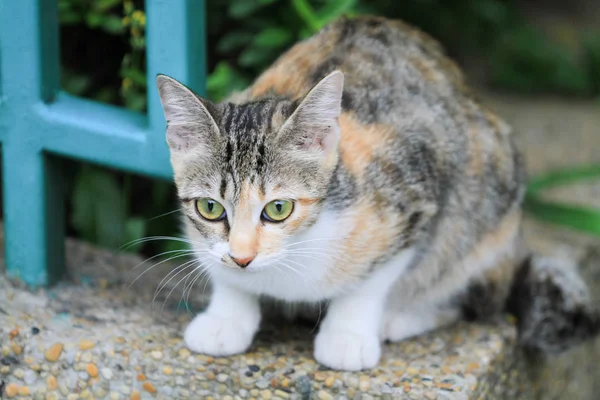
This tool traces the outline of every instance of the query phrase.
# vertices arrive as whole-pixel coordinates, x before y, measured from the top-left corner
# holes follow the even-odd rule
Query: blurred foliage
[[[208,98],[219,101],[233,91],[245,88],[259,72],[268,66],[287,48],[295,42],[312,34],[341,15],[353,16],[367,13],[402,19],[419,27],[441,41],[451,55],[460,61],[473,57],[485,61],[489,85],[520,92],[545,92],[585,96],[600,95],[600,32],[588,32],[580,41],[582,50],[578,52],[529,25],[520,15],[513,0],[407,0],[400,3],[396,0],[231,0],[227,1],[207,1],[208,43],[209,74],[207,81]],[[144,0],[59,0],[63,73],[62,86],[69,93],[143,112],[146,108],[145,35]],[[177,235],[177,223],[174,217],[153,218],[177,209],[171,184],[105,170],[97,167],[77,165],[73,170],[75,183],[71,186],[70,233],[104,246],[115,248],[131,240],[150,235]],[[172,250],[179,247],[178,241],[169,244],[147,245],[142,249],[149,252]]]

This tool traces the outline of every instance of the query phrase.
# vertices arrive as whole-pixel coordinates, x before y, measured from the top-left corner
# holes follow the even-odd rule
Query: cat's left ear
[[[339,118],[341,113],[341,107],[344,79],[344,75],[339,71],[334,71],[325,77],[310,90],[293,113],[287,120],[282,127],[279,134],[279,140],[292,145],[297,149],[313,153],[326,155],[337,148],[340,134]]]

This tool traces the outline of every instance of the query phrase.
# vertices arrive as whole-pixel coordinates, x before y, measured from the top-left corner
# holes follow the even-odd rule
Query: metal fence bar
[[[171,168],[168,159],[168,151],[165,139],[165,122],[158,94],[155,85],[156,75],[160,73],[169,75],[179,80],[200,94],[204,94],[206,61],[205,56],[205,9],[204,0],[187,0],[174,2],[167,0],[146,0],[147,29],[147,54],[148,108],[150,131],[148,154],[152,154],[152,159],[161,164],[168,170],[168,175],[171,176]]]
[[[2,2],[0,21],[0,42],[3,100],[0,112],[0,119],[4,120],[2,143],[4,213],[6,264],[9,275],[23,280],[31,285],[45,284],[60,276],[63,270],[64,226],[63,216],[64,204],[60,188],[62,181],[58,175],[56,163],[47,158],[35,132],[38,126],[31,126],[34,106],[53,99],[59,84],[57,3],[50,1],[23,0],[16,2]]]
[[[0,2],[0,140],[2,147],[5,245],[7,270],[11,277],[18,278],[33,286],[49,284],[61,277],[64,270],[64,202],[59,156],[78,159],[110,167],[171,180],[171,169],[164,137],[164,121],[154,83],[156,73],[164,73],[181,80],[199,93],[203,93],[205,73],[204,22],[204,0],[146,0],[147,22],[149,116],[59,93],[58,13],[56,0],[20,0]]]

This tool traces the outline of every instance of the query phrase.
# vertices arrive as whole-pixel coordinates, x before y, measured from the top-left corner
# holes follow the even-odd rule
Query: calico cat
[[[484,317],[509,309],[518,315],[523,346],[543,351],[559,350],[597,331],[597,317],[589,307],[587,290],[577,274],[566,272],[555,263],[530,257],[522,246],[520,224],[526,177],[522,156],[515,146],[510,126],[475,100],[457,66],[446,56],[437,41],[402,22],[371,16],[340,19],[288,50],[246,90],[217,105],[201,98],[172,78],[159,74],[157,84],[167,123],[167,140],[188,236],[210,276],[214,288],[208,309],[189,323],[183,338],[192,351],[220,356],[244,352],[249,348],[261,320],[259,297],[264,296],[288,302],[329,302],[313,347],[316,361],[333,369],[358,370],[377,366],[384,340],[398,341],[454,322],[465,316]]]

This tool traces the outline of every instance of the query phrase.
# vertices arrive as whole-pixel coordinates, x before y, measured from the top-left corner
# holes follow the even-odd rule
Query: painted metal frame
[[[204,93],[206,71],[205,48],[205,0],[146,0],[147,42],[148,115],[71,96],[60,90],[59,33],[57,0],[6,0],[0,2],[0,139],[2,158],[6,268],[10,277],[20,279],[32,286],[48,285],[61,278],[64,272],[64,208],[63,179],[61,175],[60,158],[69,158],[153,177],[170,180],[172,175],[165,138],[165,123],[154,81],[157,73],[163,73],[182,81],[200,94]]]

